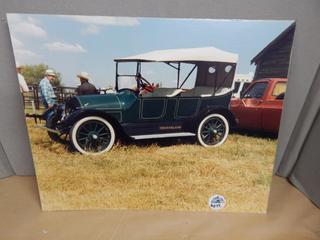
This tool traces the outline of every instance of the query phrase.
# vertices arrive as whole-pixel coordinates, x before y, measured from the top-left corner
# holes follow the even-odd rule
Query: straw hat
[[[18,62],[16,62],[16,68],[19,69],[23,68],[23,66]]]
[[[88,73],[86,72],[80,72],[77,76],[78,78],[82,78],[88,80],[89,80],[90,77]]]
[[[54,76],[55,77],[56,76],[54,71],[52,69],[48,69],[45,71],[45,75],[48,76]]]

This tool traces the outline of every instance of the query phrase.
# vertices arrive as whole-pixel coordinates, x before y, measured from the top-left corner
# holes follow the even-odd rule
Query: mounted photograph
[[[215,211],[265,213],[267,208],[277,141],[286,89],[295,24],[294,20],[235,20],[189,19],[99,16],[20,14],[11,13],[7,16],[13,50],[16,62],[17,76],[24,105],[26,120],[35,167],[41,202],[43,210],[124,209],[185,211]]]

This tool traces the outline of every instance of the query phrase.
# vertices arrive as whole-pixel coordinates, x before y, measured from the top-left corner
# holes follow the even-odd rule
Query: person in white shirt
[[[18,77],[19,84],[20,88],[20,92],[22,93],[29,92],[29,89],[25,80],[25,79],[21,73],[22,67],[19,63],[16,63],[16,69]]]

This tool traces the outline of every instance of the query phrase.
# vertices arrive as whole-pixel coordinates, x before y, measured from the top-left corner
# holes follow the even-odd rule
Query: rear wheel
[[[96,116],[90,116],[81,119],[74,125],[70,132],[70,139],[73,146],[76,150],[83,154],[100,154],[106,152],[110,150],[114,144],[115,140],[115,132],[113,127],[110,122],[103,118]]]
[[[226,141],[229,131],[229,124],[227,120],[223,115],[215,113],[216,114],[211,114],[205,117],[200,123],[197,130],[197,138],[200,144],[205,147],[214,147],[218,146],[222,144]]]

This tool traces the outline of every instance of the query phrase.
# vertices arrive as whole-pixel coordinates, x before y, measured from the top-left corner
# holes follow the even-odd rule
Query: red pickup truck
[[[240,98],[236,99],[232,99],[230,106],[231,110],[235,116],[237,124],[237,128],[241,129],[256,130],[275,133],[278,133],[281,118],[281,114],[283,106],[283,100],[287,85],[287,78],[271,78],[269,79],[263,79],[252,82],[245,91]]]

